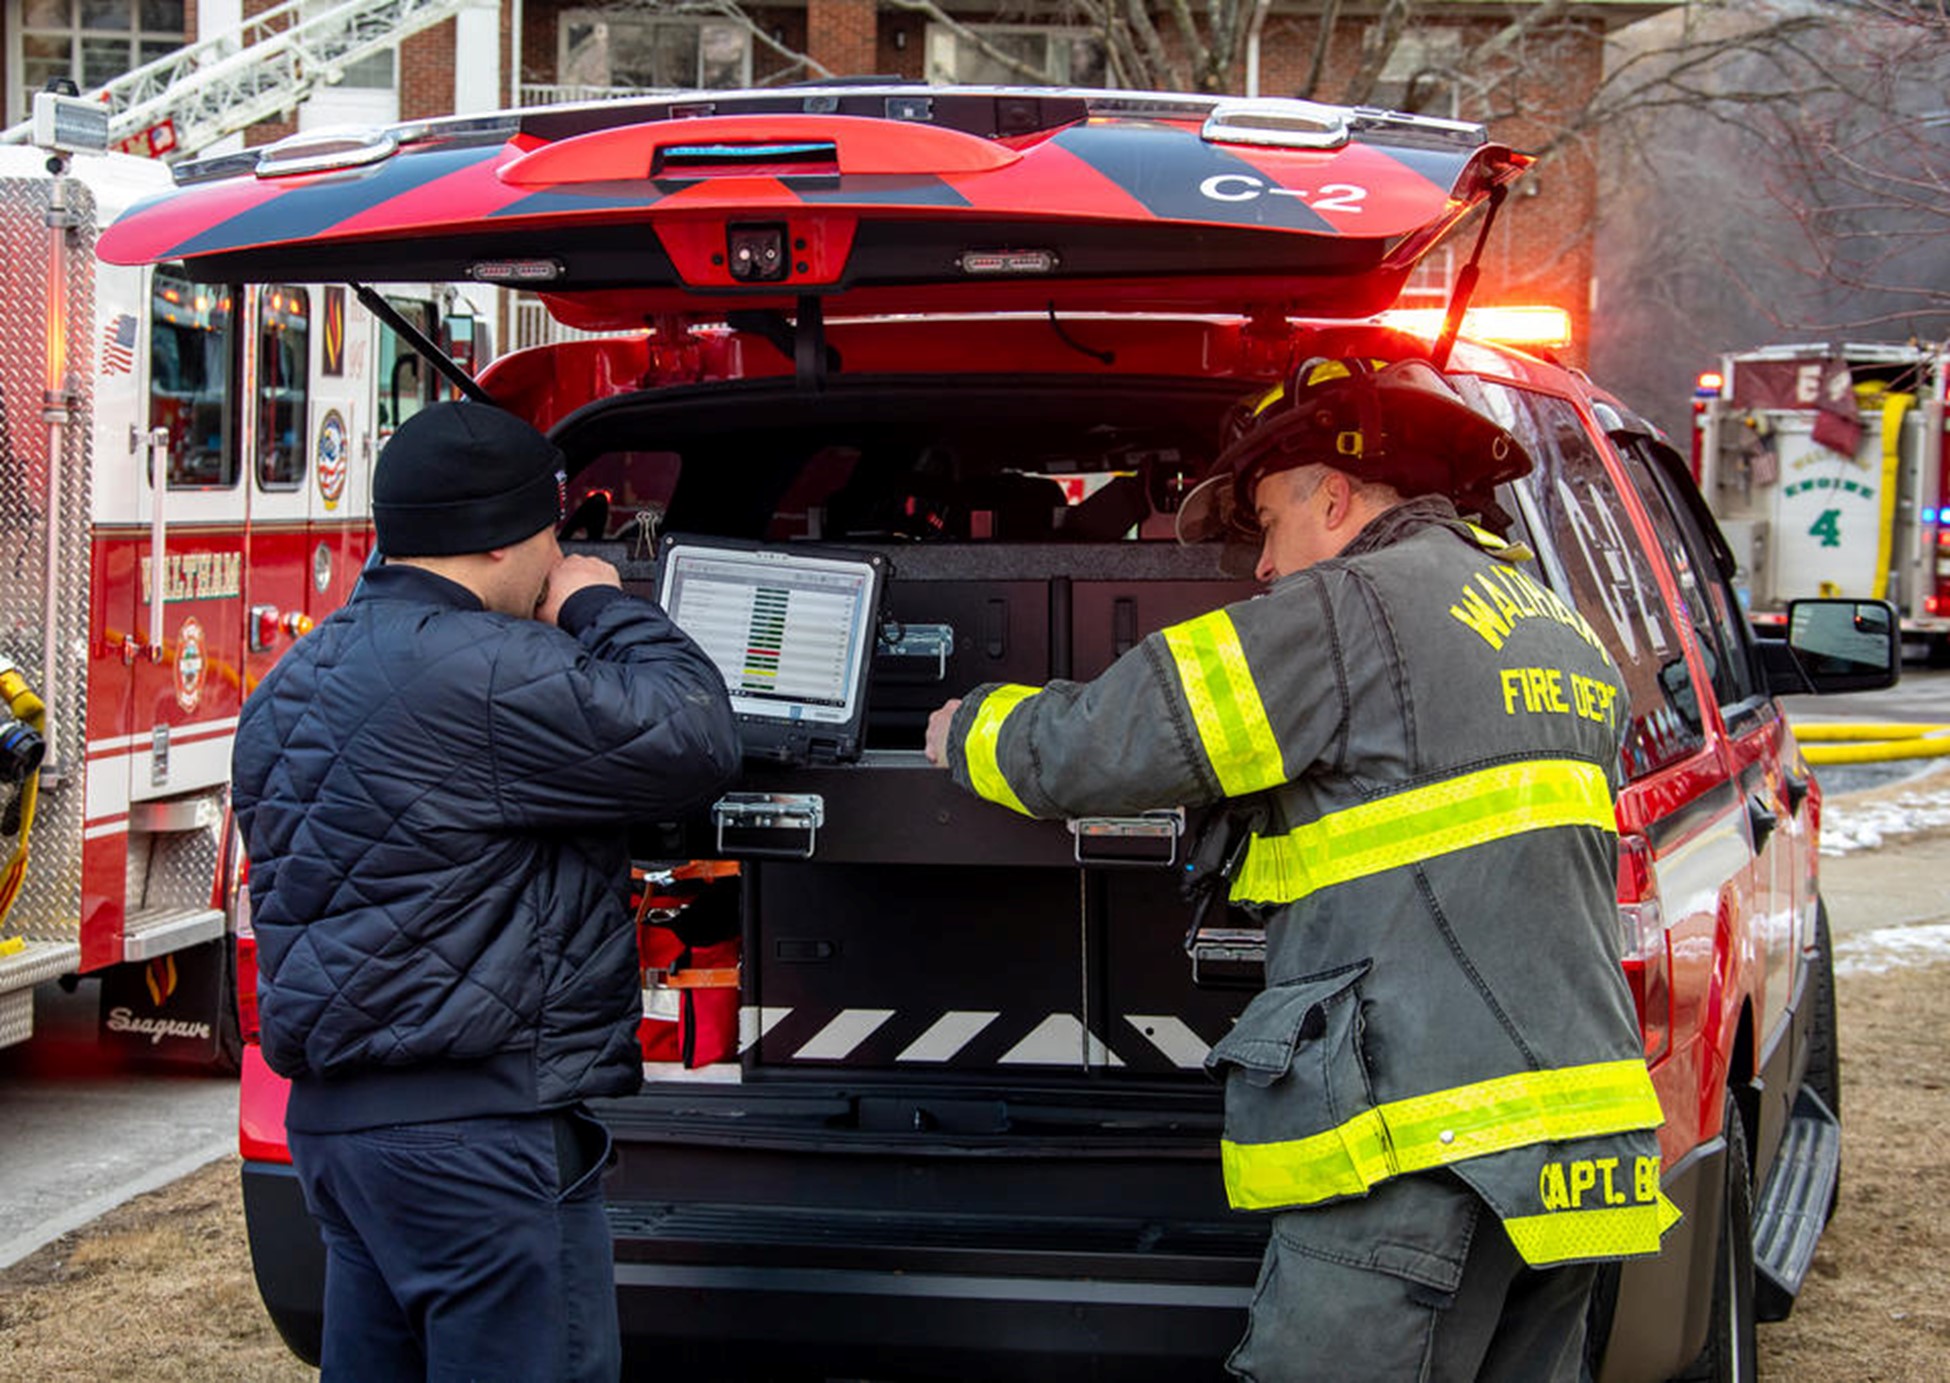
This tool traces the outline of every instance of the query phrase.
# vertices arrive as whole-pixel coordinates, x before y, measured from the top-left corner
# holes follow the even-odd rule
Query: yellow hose
[[[19,826],[14,848],[0,872],[0,924],[3,924],[21,885],[29,854],[29,842],[37,799],[39,769],[27,777],[21,788]],[[39,735],[45,732],[45,706],[19,673],[10,665],[0,672],[0,697],[14,716]]]
[[[1847,741],[1880,741],[1917,739],[1950,731],[1950,725],[1919,723],[1818,722],[1793,725],[1793,733],[1800,743]]]
[[[1791,725],[1806,761],[1816,765],[1855,764],[1929,758],[1950,755],[1950,724],[1895,722],[1817,722]]]

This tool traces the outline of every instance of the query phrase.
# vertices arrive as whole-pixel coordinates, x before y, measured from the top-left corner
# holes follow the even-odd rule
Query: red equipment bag
[[[717,862],[699,862],[645,880],[638,909],[640,954],[644,979],[644,1016],[638,1031],[645,1061],[679,1062],[692,1070],[736,1057],[738,1045],[740,951],[737,865]]]

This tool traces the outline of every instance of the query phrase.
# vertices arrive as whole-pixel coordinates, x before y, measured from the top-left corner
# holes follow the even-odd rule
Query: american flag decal
[[[101,373],[105,376],[131,373],[134,363],[137,323],[135,316],[123,313],[105,326],[102,347]]]

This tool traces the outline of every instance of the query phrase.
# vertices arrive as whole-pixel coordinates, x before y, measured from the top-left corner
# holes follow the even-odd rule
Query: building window
[[[740,24],[708,19],[635,17],[592,10],[569,10],[559,17],[558,79],[564,86],[598,89],[734,89],[751,84],[751,45],[749,31]]]
[[[1103,87],[1106,81],[1105,51],[1101,36],[1089,30],[1023,25],[970,25],[969,29],[994,49],[1041,74],[1049,85],[1069,87]],[[1020,69],[1003,62],[947,26],[930,23],[927,32],[927,81],[937,83],[1020,86],[1035,83]]]
[[[1450,119],[1459,117],[1461,99],[1453,76],[1462,59],[1461,36],[1451,31],[1421,34],[1403,34],[1389,55],[1368,103],[1394,110]]]
[[[96,88],[144,64],[168,55],[185,44],[185,0],[21,0],[21,77],[25,93],[39,92],[50,78],[71,78],[83,91]]]
[[[1426,254],[1413,268],[1398,297],[1398,305],[1404,307],[1447,307],[1455,285],[1455,249],[1449,246],[1440,246]]]

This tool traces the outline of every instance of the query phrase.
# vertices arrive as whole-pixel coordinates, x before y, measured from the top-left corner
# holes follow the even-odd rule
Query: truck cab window
[[[151,324],[149,426],[168,430],[167,486],[171,489],[229,488],[237,482],[237,444],[225,404],[234,370],[235,351],[233,306],[237,295],[231,288],[193,283],[179,271],[163,266],[155,271],[151,299]]]
[[[381,440],[391,435],[403,422],[439,397],[440,379],[433,369],[390,328],[381,324],[378,335],[377,411]],[[387,301],[406,320],[431,339],[436,339],[435,307],[428,301],[388,296]]]
[[[285,285],[265,288],[259,299],[257,344],[256,477],[261,490],[291,490],[303,484],[307,455],[310,324],[310,291]]]

